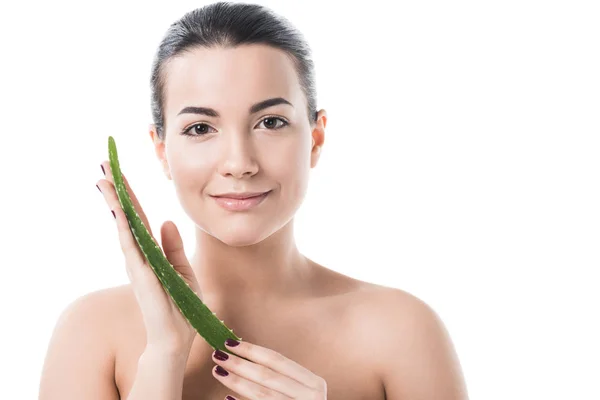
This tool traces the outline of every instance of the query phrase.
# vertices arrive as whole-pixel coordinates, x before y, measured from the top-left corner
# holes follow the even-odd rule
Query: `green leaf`
[[[214,350],[218,349],[231,353],[223,343],[229,338],[239,341],[242,341],[205,305],[182,277],[173,267],[165,257],[162,250],[154,240],[142,222],[133,205],[125,186],[121,171],[115,142],[112,136],[109,136],[109,158],[114,184],[120,203],[129,223],[130,229],[141,251],[166,291],[184,316],[195,329]]]

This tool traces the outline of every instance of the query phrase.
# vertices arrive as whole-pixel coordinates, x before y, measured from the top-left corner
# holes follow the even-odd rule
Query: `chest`
[[[355,328],[357,321],[352,315],[352,305],[348,303],[348,299],[336,301],[328,298],[327,302],[313,307],[285,307],[269,310],[259,310],[254,313],[229,313],[225,310],[215,310],[216,314],[223,319],[228,326],[233,327],[235,333],[245,341],[274,350],[326,380],[328,389],[327,400],[370,400],[385,399],[383,386],[376,370],[374,360],[369,359],[369,342]],[[212,370],[216,365],[212,358],[212,348],[198,335],[189,354],[184,377],[182,400],[222,400],[229,394],[240,400],[249,400],[237,394],[213,377]],[[126,398],[135,378],[137,361],[145,346],[145,335],[142,324],[138,323],[133,335],[127,335],[131,343],[122,347],[117,358],[116,373],[117,383],[122,399]]]

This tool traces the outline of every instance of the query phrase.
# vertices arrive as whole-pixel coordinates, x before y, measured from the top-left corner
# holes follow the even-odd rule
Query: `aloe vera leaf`
[[[242,340],[230,329],[202,302],[198,296],[165,257],[161,249],[149,233],[134,207],[125,186],[121,171],[115,142],[113,137],[109,135],[109,158],[114,184],[120,204],[126,216],[132,233],[141,251],[163,286],[183,315],[195,329],[213,349],[217,349],[231,353],[224,345],[225,340],[230,338],[238,341]]]

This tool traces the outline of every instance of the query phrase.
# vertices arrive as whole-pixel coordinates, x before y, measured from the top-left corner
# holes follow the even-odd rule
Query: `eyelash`
[[[208,124],[204,123],[196,123],[184,129],[181,133],[183,135],[196,137],[200,137],[208,134],[209,132],[204,133],[200,134],[194,134],[189,132],[194,128],[194,127],[204,125],[209,126]],[[274,116],[267,116],[260,120],[261,123],[267,119],[273,119],[278,120],[282,122],[282,125],[278,128],[269,129],[267,128],[269,130],[276,131],[281,129],[289,125],[287,121],[282,118]]]

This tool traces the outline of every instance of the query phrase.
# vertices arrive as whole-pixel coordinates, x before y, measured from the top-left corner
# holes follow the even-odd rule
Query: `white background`
[[[296,218],[298,246],[304,254],[330,268],[356,278],[405,290],[428,302],[444,320],[460,357],[471,400],[600,399],[600,294],[596,272],[600,264],[600,14],[593,1],[487,1],[352,2],[260,1],[292,21],[308,38],[316,62],[318,107],[328,111],[326,139],[320,163],[312,172],[308,195]],[[94,184],[101,176],[100,162],[108,159],[107,138],[112,134],[118,144],[122,168],[140,199],[155,231],[165,219],[174,220],[183,234],[189,256],[194,237],[192,227],[156,160],[147,130],[150,120],[149,77],[153,54],[168,25],[205,1],[155,2],[144,5],[127,2],[36,2],[2,6],[0,12],[1,46],[1,236],[2,321],[0,346],[1,398],[36,399],[43,360],[56,319],[69,303],[88,292],[128,283],[112,215]]]

